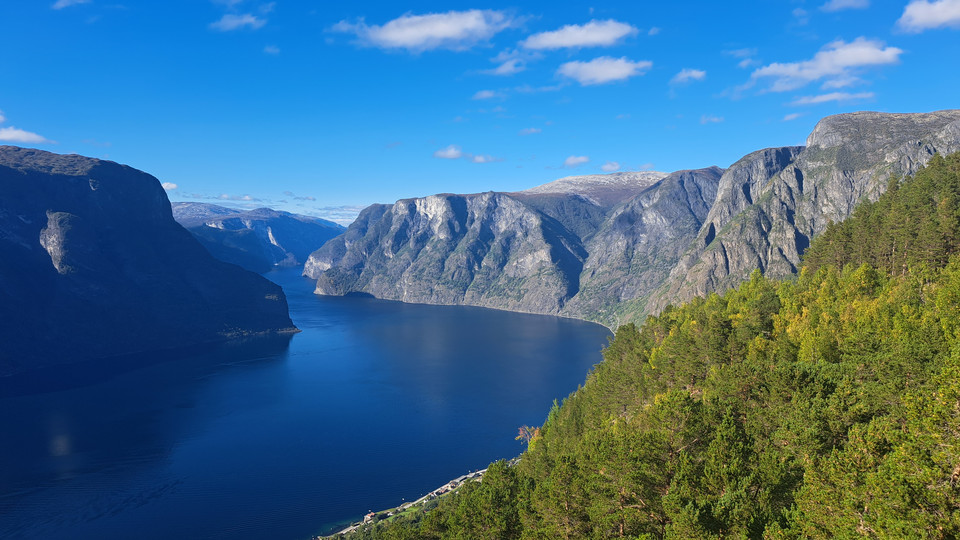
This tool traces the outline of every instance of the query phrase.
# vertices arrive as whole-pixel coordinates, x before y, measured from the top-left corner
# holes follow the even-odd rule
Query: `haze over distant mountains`
[[[253,334],[292,332],[296,330],[288,315],[286,299],[280,287],[255,274],[216,259],[173,219],[165,192],[156,178],[130,167],[108,161],[7,146],[0,147],[0,321],[0,375],[66,363],[209,342]]]
[[[177,202],[171,204],[174,219],[186,228],[218,259],[235,264],[254,272],[263,273],[277,266],[291,266],[302,265],[313,251],[319,248],[328,240],[342,233],[345,227],[324,219],[265,208],[242,210],[205,203]]]
[[[960,151],[960,109],[918,114],[852,113],[823,118],[803,146],[771,148],[751,153],[725,170],[717,167],[668,174],[648,172],[569,177],[522,192],[432,196],[367,207],[346,231],[309,256],[304,274],[317,279],[318,294],[368,293],[377,297],[412,302],[471,305],[576,317],[615,325],[658,312],[666,305],[735,286],[757,268],[774,278],[794,272],[809,241],[830,222],[846,219],[860,200],[876,200],[892,178],[912,174],[936,153]]]

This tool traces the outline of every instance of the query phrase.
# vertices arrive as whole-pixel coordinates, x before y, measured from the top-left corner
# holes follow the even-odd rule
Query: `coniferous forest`
[[[527,429],[528,447],[517,464],[493,463],[481,482],[467,484],[454,495],[442,498],[435,510],[387,522],[354,533],[357,538],[720,538],[892,537],[952,538],[960,533],[960,154],[935,158],[913,178],[896,181],[878,201],[861,205],[850,219],[831,226],[809,246],[800,274],[786,281],[767,280],[758,272],[738,289],[667,309],[641,326],[623,325],[582,387],[551,409],[543,427]]]

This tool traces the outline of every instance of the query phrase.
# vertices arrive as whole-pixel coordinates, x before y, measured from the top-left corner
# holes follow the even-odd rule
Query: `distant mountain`
[[[648,292],[660,284],[688,242],[694,238],[712,202],[721,170],[715,168],[664,175],[660,173],[640,173],[627,183],[623,173],[607,183],[605,176],[573,177],[522,192],[463,195],[439,195],[368,207],[346,231],[309,257],[304,274],[317,279],[317,293],[339,295],[360,291],[382,298],[413,302],[474,305],[529,312],[556,314],[595,319],[616,317],[604,309],[622,300],[622,295]],[[630,237],[630,255],[612,255],[610,251],[624,248],[624,239],[615,237],[625,228],[639,227]],[[627,276],[633,263],[650,270],[653,284]],[[664,250],[652,254],[661,243]]]
[[[342,233],[346,229],[335,223],[319,218],[264,208],[246,211],[205,203],[178,202],[171,204],[174,218],[185,227],[218,259],[238,265],[255,272],[263,273],[277,266],[293,266],[303,264],[310,254],[332,238]]]
[[[635,172],[619,172],[610,174],[573,176],[566,177],[517,193],[522,194],[537,194],[556,193],[580,195],[599,206],[614,206],[623,202],[667,176],[667,173],[652,171],[639,171]]]
[[[772,148],[749,154],[726,170],[715,167],[669,174],[650,172],[568,177],[521,192],[434,196],[369,207],[347,231],[310,256],[303,273],[318,280],[318,294],[367,293],[379,297],[412,302],[475,305],[583,318],[614,326],[657,312],[670,303],[736,286],[758,268],[774,277],[795,272],[805,246],[832,221],[843,221],[860,201],[877,199],[893,176],[912,174],[935,154],[960,150],[960,110],[918,114],[854,113],[824,118],[803,146]]]
[[[2,145],[0,149],[0,321],[0,376],[60,364],[221,340],[244,335],[296,331],[287,313],[286,299],[280,287],[255,274],[216,260],[174,220],[164,191],[154,176],[113,162]]]

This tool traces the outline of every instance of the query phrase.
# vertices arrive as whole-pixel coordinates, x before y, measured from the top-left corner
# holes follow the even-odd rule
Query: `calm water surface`
[[[259,538],[300,539],[322,532],[371,510],[386,508],[417,497],[459,475],[523,451],[515,437],[518,425],[542,423],[553,399],[562,399],[583,381],[609,334],[605,327],[577,321],[472,308],[411,305],[360,298],[315,297],[311,282],[299,276],[299,269],[285,269],[267,275],[286,289],[293,320],[303,332],[287,339],[259,340],[217,347],[176,358],[136,359],[146,366],[110,376],[68,374],[58,388],[19,381],[0,386],[0,538]]]

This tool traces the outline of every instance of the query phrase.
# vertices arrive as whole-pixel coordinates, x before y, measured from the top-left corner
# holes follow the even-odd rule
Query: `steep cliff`
[[[668,304],[685,301],[695,296],[728,289],[747,279],[753,269],[760,269],[769,277],[781,277],[796,271],[801,255],[812,237],[822,232],[830,221],[838,222],[847,218],[859,202],[876,199],[886,188],[890,179],[912,174],[936,153],[946,154],[960,150],[960,109],[919,114],[896,114],[865,112],[837,115],[822,119],[808,138],[806,147],[792,147],[764,150],[748,155],[730,167],[721,179],[717,199],[695,241],[647,306],[647,312],[656,313]]]
[[[252,271],[263,273],[277,266],[292,266],[304,264],[311,253],[320,247],[328,240],[344,232],[344,227],[323,219],[264,208],[247,211],[227,208],[213,204],[180,202],[172,204],[173,218],[186,228],[218,259],[235,264]]]
[[[647,296],[663,282],[700,229],[716,197],[718,183],[723,172],[719,167],[675,172],[643,191],[615,210],[584,246],[589,254],[580,277],[580,293],[563,309],[566,315],[598,321],[614,327],[643,310]]]
[[[465,304],[542,313],[556,313],[578,290],[578,278],[586,254],[578,238],[554,219],[505,194],[492,192],[474,195],[439,195],[399,201],[393,205],[376,205],[365,210],[343,236],[336,238],[311,255],[305,266],[304,275],[317,279],[317,293],[324,294],[368,293],[380,298],[422,303]]]
[[[795,271],[811,238],[823,231],[829,222],[845,220],[860,201],[876,200],[892,178],[912,174],[936,153],[960,151],[960,110],[923,114],[850,113],[822,119],[804,146],[765,149],[749,154],[725,170],[716,167],[672,173],[623,173],[565,178],[521,192],[507,194],[443,195],[371,207],[342,235],[311,256],[306,274],[318,279],[318,294],[359,292],[410,302],[470,304],[583,318],[613,326],[661,311],[667,304],[736,286],[756,268],[775,278]]]
[[[157,179],[133,168],[97,159],[5,146],[0,148],[0,321],[0,375],[66,363],[193,344],[258,333],[294,331],[282,290],[262,277],[214,259],[190,234],[173,220],[169,203]]]

